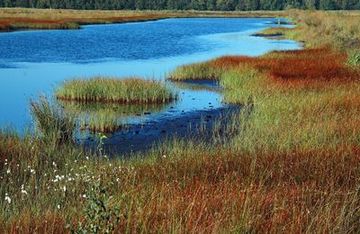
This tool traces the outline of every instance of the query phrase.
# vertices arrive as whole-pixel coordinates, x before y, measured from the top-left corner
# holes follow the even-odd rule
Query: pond
[[[85,78],[97,75],[120,77],[133,76],[139,76],[149,79],[165,79],[167,74],[180,65],[212,59],[224,55],[242,55],[257,56],[273,50],[285,50],[301,48],[298,43],[288,40],[272,40],[264,38],[250,36],[255,32],[268,27],[276,27],[277,19],[267,18],[179,18],[146,22],[117,24],[84,26],[79,30],[56,30],[48,31],[44,30],[20,31],[0,34],[0,128],[9,127],[19,132],[31,127],[31,117],[29,113],[29,99],[36,99],[41,95],[51,96],[55,88],[67,79],[78,78]],[[185,85],[174,85],[179,93],[179,100],[145,115],[138,114],[127,116],[125,121],[136,124],[151,121],[162,121],[162,119],[194,112],[212,110],[223,107],[221,93],[212,88],[196,88]]]

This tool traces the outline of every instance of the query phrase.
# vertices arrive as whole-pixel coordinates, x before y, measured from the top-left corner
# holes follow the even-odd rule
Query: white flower
[[[22,184],[21,187],[21,193],[25,195],[28,195],[27,191],[24,189],[24,184]]]
[[[9,203],[10,204],[12,200],[11,199],[6,192],[5,197],[5,201]]]
[[[12,173],[11,172],[11,170],[9,169],[5,172],[8,174]]]
[[[33,174],[35,174],[35,170],[33,169],[32,169],[29,171]]]
[[[57,209],[60,209],[61,207],[59,203],[57,206]]]
[[[165,158],[168,156],[164,155],[161,157]]]
[[[85,198],[87,197],[86,194],[83,194],[82,197]]]
[[[63,190],[65,193],[67,189],[66,186],[63,186]]]

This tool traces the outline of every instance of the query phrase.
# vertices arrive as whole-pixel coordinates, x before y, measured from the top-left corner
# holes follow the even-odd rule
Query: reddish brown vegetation
[[[67,28],[66,24],[67,22],[63,20],[46,20],[42,19],[22,18],[0,18],[0,30],[7,31],[14,30],[12,29],[19,28],[41,28],[45,29],[60,28]]]
[[[236,56],[228,56],[217,59],[211,62],[212,66],[221,68],[234,67],[244,64],[249,65],[268,75],[276,81],[285,82],[288,84],[293,83],[308,83],[312,81],[352,81],[360,79],[359,72],[349,68],[344,65],[346,61],[347,55],[342,53],[334,52],[327,48],[321,48],[319,49],[308,49],[296,51],[284,51],[271,53],[269,56],[256,57]]]
[[[0,232],[3,233],[51,233],[55,234],[68,233],[71,231],[66,229],[66,222],[64,218],[58,214],[54,212],[49,211],[39,217],[34,217],[31,211],[23,212],[21,220],[16,219],[10,220],[10,229],[4,229],[0,227]]]
[[[72,17],[68,18],[67,17],[60,19],[33,18],[27,17],[0,17],[0,31],[9,31],[17,29],[28,28],[51,29],[57,29],[76,28],[78,24],[86,24],[109,23],[136,22],[154,20],[164,18],[163,15],[150,14],[146,15],[117,17],[109,17],[87,18],[76,18]]]
[[[134,193],[147,190],[148,186],[152,188],[149,195],[144,197],[144,204],[138,204],[143,210],[134,211],[134,228],[137,220],[147,220],[146,227],[170,227],[175,220],[180,221],[183,216],[181,226],[185,227],[184,233],[193,232],[209,233],[221,231],[221,227],[231,226],[235,223],[244,224],[243,230],[259,232],[276,232],[286,226],[290,231],[304,232],[315,219],[316,215],[325,215],[325,204],[333,199],[337,204],[328,203],[332,219],[336,220],[341,211],[349,192],[355,188],[360,160],[360,155],[346,155],[340,150],[331,153],[323,151],[295,152],[287,154],[259,154],[255,160],[253,155],[241,155],[231,152],[219,152],[220,156],[216,156],[210,161],[208,155],[199,154],[197,159],[184,159],[180,162],[160,163],[154,166],[145,165],[137,169],[137,176],[136,181],[140,182],[135,186]],[[126,221],[119,228],[124,232],[126,225]],[[321,217],[316,221],[321,223]]]

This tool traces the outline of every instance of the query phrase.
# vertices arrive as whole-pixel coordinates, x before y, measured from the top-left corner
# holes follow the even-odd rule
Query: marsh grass
[[[306,46],[314,48],[315,47],[330,46],[342,50],[352,50],[360,47],[360,26],[358,22],[360,21],[360,15],[359,11],[344,11],[334,12],[316,11],[312,12],[295,10],[289,12],[289,16],[296,22],[297,26],[290,34],[286,34],[291,38],[300,41],[304,41]]]
[[[31,101],[31,112],[35,125],[36,130],[44,141],[50,144],[54,144],[56,145],[65,143],[72,142],[75,128],[75,122],[72,116],[65,113],[61,108],[56,105],[51,103],[46,97],[42,97],[37,101]]]
[[[56,97],[61,100],[76,101],[86,103],[93,102],[127,104],[160,104],[170,102],[177,98],[177,94],[163,83],[153,80],[144,80],[137,78],[118,79],[112,78],[96,77],[91,79],[77,79],[65,82],[61,87],[56,90]]]
[[[114,225],[115,232],[196,232],[228,232],[242,230],[253,232],[277,231],[287,225],[287,231],[298,232],[306,230],[310,232],[324,232],[357,230],[358,225],[356,221],[358,205],[357,178],[359,162],[353,150],[317,151],[296,151],[292,153],[268,152],[259,152],[255,154],[241,153],[234,149],[218,147],[181,140],[172,140],[150,151],[147,155],[125,161],[117,159],[109,161],[105,159],[86,159],[87,155],[79,151],[71,152],[70,148],[65,147],[59,152],[53,151],[42,158],[43,146],[34,142],[30,144],[20,139],[0,138],[0,144],[18,141],[18,147],[10,149],[2,148],[2,153],[9,155],[4,171],[11,167],[11,173],[2,175],[1,185],[3,198],[6,192],[12,199],[10,204],[5,201],[0,203],[4,210],[1,229],[19,232],[32,232],[36,230],[42,233],[54,230],[61,232],[68,232],[70,228],[77,229],[78,219],[82,224],[87,213],[81,211],[92,202],[88,189],[100,181],[103,187],[98,189],[108,188],[104,201],[110,201],[107,206],[111,211],[115,207],[121,208],[114,214],[119,220],[108,225]],[[87,225],[96,224],[98,220],[86,218]],[[16,152],[20,153],[17,158],[11,158]],[[40,164],[29,163],[37,159]],[[22,192],[22,183],[27,194]]]
[[[218,65],[220,74],[219,79],[221,84],[224,88],[224,98],[227,103],[249,104],[254,105],[254,111],[251,118],[247,121],[248,127],[233,145],[247,151],[256,151],[257,147],[273,151],[291,150],[295,146],[301,149],[312,149],[335,148],[339,145],[358,144],[359,136],[358,97],[360,76],[358,71],[350,69],[346,64],[346,54],[342,54],[326,49],[308,49],[301,51],[274,52],[258,58],[244,57],[224,57],[204,63],[201,67],[211,67],[207,70],[216,70]],[[341,122],[345,127],[338,126],[337,122]],[[283,132],[283,128],[292,130]],[[239,123],[244,122],[239,117]],[[194,67],[199,67],[198,63]]]
[[[0,183],[0,232],[34,233],[68,232],[87,216],[82,210],[92,201],[86,195],[91,187],[101,181],[102,186],[109,188],[107,196],[101,200],[110,201],[108,210],[120,206],[117,216],[120,221],[112,223],[116,233],[242,233],[358,233],[360,229],[359,221],[360,122],[359,73],[347,65],[347,54],[336,51],[320,48],[301,51],[275,52],[256,58],[230,56],[217,59],[202,65],[199,73],[206,77],[202,71],[211,65],[210,71],[221,69],[216,78],[222,85],[228,102],[246,104],[251,107],[247,113],[234,114],[229,124],[241,129],[232,140],[222,146],[176,139],[166,142],[144,154],[136,155],[128,160],[117,158],[111,160],[86,153],[70,144],[61,145],[54,150],[35,136],[27,135],[21,138],[14,134],[0,133],[1,178]],[[96,219],[85,220],[90,225],[96,223]]]
[[[347,64],[350,66],[354,68],[359,68],[360,66],[360,49],[356,49],[358,50],[353,50],[349,52],[348,57]]]
[[[222,71],[220,68],[216,68],[216,69],[204,63],[195,63],[195,64],[179,66],[169,75],[168,79],[173,81],[194,80],[218,80],[219,77]]]

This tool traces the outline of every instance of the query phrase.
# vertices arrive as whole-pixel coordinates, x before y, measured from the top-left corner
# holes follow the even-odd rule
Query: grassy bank
[[[349,52],[341,51],[335,42],[327,43],[322,46],[299,51],[273,52],[260,57],[229,56],[216,59],[205,63],[187,66],[176,72],[177,79],[217,79],[224,88],[224,94],[227,102],[244,104],[244,111],[232,118],[233,124],[241,129],[240,133],[225,144],[219,145],[195,144],[191,141],[175,139],[164,143],[146,154],[135,155],[129,160],[114,159],[109,161],[101,149],[104,138],[99,137],[98,150],[92,153],[84,152],[73,145],[60,126],[65,126],[72,121],[65,113],[56,111],[49,103],[42,101],[33,103],[33,109],[46,113],[46,121],[39,121],[44,115],[34,114],[39,134],[27,135],[23,138],[7,133],[0,134],[1,177],[0,184],[0,232],[37,233],[83,231],[165,233],[329,233],[358,233],[360,229],[359,221],[360,195],[360,77],[358,65],[349,65]],[[310,36],[307,42],[308,46],[316,44]],[[49,144],[49,139],[54,139],[55,144]],[[345,36],[353,32],[344,30]],[[52,138],[50,132],[58,133]],[[54,129],[48,132],[43,129]]]
[[[360,21],[360,11],[348,11],[326,12],[320,11],[308,12],[296,10],[287,11],[289,17],[296,23],[297,27],[293,29],[290,29],[285,27],[269,28],[255,34],[255,35],[268,37],[275,36],[282,36],[299,41],[305,42],[305,46],[309,48],[328,47],[339,50],[349,50],[358,49],[360,46],[360,26],[358,22]]]
[[[152,80],[144,80],[137,78],[118,79],[102,77],[96,77],[89,79],[78,79],[67,81],[59,88],[56,91],[56,97],[61,100],[74,101],[86,103],[93,102],[108,103],[131,104],[159,104],[169,102],[176,99],[176,93],[164,84],[160,82]]]
[[[277,11],[231,12],[212,11],[131,11],[81,10],[48,9],[9,8],[0,8],[0,31],[9,31],[25,29],[76,29],[80,27],[80,25],[91,24],[123,23],[130,22],[135,22],[155,20],[167,18],[190,17],[224,17],[228,18],[235,17],[274,17],[283,16],[285,12]]]

